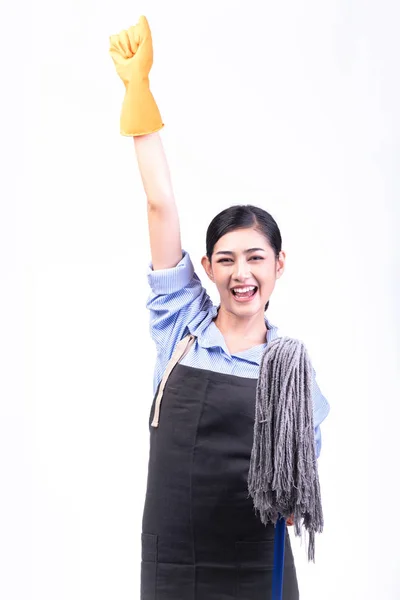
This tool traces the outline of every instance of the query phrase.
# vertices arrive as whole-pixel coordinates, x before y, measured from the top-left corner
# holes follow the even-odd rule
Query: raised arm
[[[147,135],[134,137],[135,149],[139,168],[147,200],[148,225],[153,269],[157,270],[175,267],[182,258],[182,253],[179,216],[173,192],[168,165],[161,139],[159,132]]]
[[[151,32],[146,18],[142,16],[136,25],[110,37],[110,53],[117,71],[125,86],[125,93],[120,120],[120,130],[122,135],[133,136],[138,164],[147,199],[150,242],[153,269],[157,270],[175,267],[182,258],[182,254],[179,219],[172,188],[166,157],[158,131],[163,127],[161,116],[149,87],[149,74],[153,60],[153,50]]]

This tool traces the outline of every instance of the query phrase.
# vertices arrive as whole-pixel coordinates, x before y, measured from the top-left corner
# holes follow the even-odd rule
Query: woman
[[[215,307],[195,272],[188,252],[181,247],[179,220],[166,159],[158,131],[164,126],[149,87],[148,76],[152,62],[151,34],[146,19],[142,16],[137,25],[112,37],[110,51],[126,89],[121,116],[121,134],[134,136],[136,155],[147,199],[151,255],[148,276],[151,292],[147,304],[150,314],[150,329],[157,348],[157,359],[154,378],[154,398],[150,416],[150,453],[147,490],[143,518],[141,578],[141,600],[265,600],[271,597],[274,532],[274,524],[263,525],[255,512],[246,487],[253,436],[256,387],[261,357],[268,343],[280,334],[265,315],[276,281],[284,272],[285,260],[279,228],[272,216],[260,208],[249,205],[232,206],[218,214],[209,225],[206,237],[206,254],[201,261],[208,278],[217,286],[221,303]],[[299,592],[289,535],[286,531],[283,599],[298,600]],[[314,370],[313,393],[316,455],[320,452],[320,424],[330,410],[316,383]],[[192,335],[190,348],[181,356],[175,356],[171,371],[171,359],[178,345],[188,334]]]

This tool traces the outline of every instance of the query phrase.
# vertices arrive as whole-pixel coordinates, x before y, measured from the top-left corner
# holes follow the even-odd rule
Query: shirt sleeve
[[[320,456],[322,440],[321,435],[321,431],[320,426],[324,419],[328,416],[330,409],[329,403],[321,391],[316,380],[316,373],[313,367],[312,392],[313,410],[315,441],[316,454],[317,458]]]
[[[188,252],[182,249],[182,259],[175,267],[164,269],[154,270],[150,261],[147,273],[148,280],[151,290],[146,305],[150,312],[150,334],[156,345],[158,353],[162,358],[165,364],[171,357],[177,342],[189,332],[188,326],[195,323],[199,324],[208,314],[213,305],[211,300],[196,273]]]

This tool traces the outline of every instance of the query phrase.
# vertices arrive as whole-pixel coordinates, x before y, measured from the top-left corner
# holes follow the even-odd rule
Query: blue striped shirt
[[[266,342],[241,352],[230,354],[222,334],[213,321],[217,315],[218,307],[213,304],[195,271],[189,254],[182,248],[182,259],[175,267],[154,271],[150,261],[147,276],[151,291],[146,304],[150,312],[150,334],[156,345],[157,353],[153,384],[154,395],[177,343],[189,333],[197,337],[188,354],[179,362],[184,365],[243,377],[258,378],[261,359],[268,342],[283,334],[264,316],[267,329]],[[320,425],[329,413],[329,404],[319,389],[313,368],[312,394],[316,449],[317,457],[321,454],[321,436]]]

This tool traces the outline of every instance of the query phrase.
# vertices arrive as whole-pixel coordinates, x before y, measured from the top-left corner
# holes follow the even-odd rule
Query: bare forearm
[[[133,137],[138,165],[148,202],[152,206],[165,206],[166,204],[174,202],[174,198],[171,179],[167,161],[160,135],[158,132],[145,135]]]

